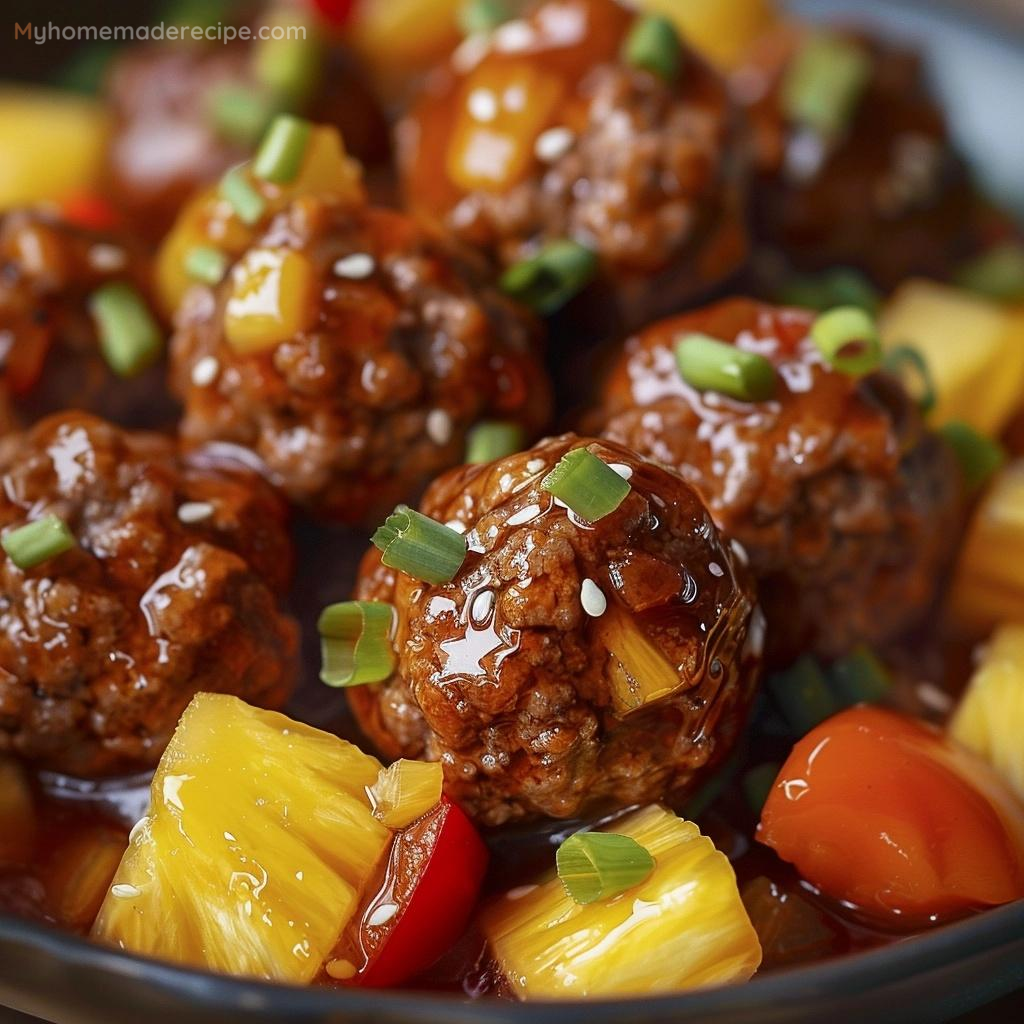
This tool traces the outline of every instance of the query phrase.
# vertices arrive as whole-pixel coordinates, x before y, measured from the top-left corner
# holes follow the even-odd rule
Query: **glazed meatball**
[[[0,390],[8,392],[14,411],[28,421],[69,406],[99,412],[130,425],[155,426],[173,419],[174,405],[167,393],[162,369],[155,366],[128,379],[116,375],[102,354],[89,302],[99,289],[116,282],[130,285],[147,305],[149,261],[133,239],[70,225],[45,210],[16,210],[0,218]],[[163,330],[154,317],[153,324],[161,346]]]
[[[397,611],[397,671],[386,683],[349,690],[350,704],[366,733],[388,755],[441,761],[447,790],[481,822],[490,826],[537,816],[565,818],[588,811],[684,797],[730,749],[745,719],[759,664],[762,627],[747,569],[716,529],[698,495],[676,475],[645,461],[623,446],[565,435],[498,462],[455,469],[432,484],[422,503],[423,513],[465,534],[468,556],[452,582],[434,587],[385,566],[372,549],[361,566],[357,597],[393,603]],[[583,446],[630,481],[631,489],[616,510],[592,523],[580,518],[543,488],[544,478],[567,452]]]
[[[181,435],[190,442],[224,440],[248,447],[258,456],[269,479],[295,501],[326,517],[365,523],[396,502],[414,496],[432,475],[463,460],[467,430],[481,418],[515,421],[534,434],[545,424],[549,409],[548,386],[536,354],[536,323],[492,288],[475,286],[473,274],[400,214],[363,206],[339,206],[304,195],[271,216],[218,288],[196,287],[187,293],[178,314],[171,355],[173,383],[186,405]],[[292,282],[282,299],[291,323],[269,345],[238,341],[252,318],[247,298],[264,267],[280,264]]]
[[[624,54],[625,41],[639,16],[613,0],[559,0],[536,5],[530,17],[505,23],[484,41],[473,36],[430,81],[397,132],[400,173],[408,206],[422,221],[489,253],[498,266],[507,268],[538,253],[547,243],[568,239],[598,253],[598,282],[574,308],[601,303],[602,314],[632,327],[669,311],[727,276],[745,256],[745,238],[740,222],[743,163],[737,126],[724,84],[697,55],[678,42],[679,68],[667,77],[632,64]]]
[[[930,95],[917,54],[866,35],[831,30],[828,34],[790,27],[766,38],[732,79],[734,93],[748,109],[754,129],[757,170],[751,206],[757,239],[800,270],[821,270],[840,265],[856,267],[886,290],[914,274],[945,277],[974,244],[972,221],[982,216],[966,167],[949,137],[943,113]],[[847,122],[829,131],[802,120],[798,94],[810,78],[842,60],[854,63],[859,86],[852,90]],[[816,62],[817,69],[796,78],[802,63]]]
[[[896,380],[880,373],[858,378],[830,368],[809,336],[813,314],[736,299],[658,323],[627,341],[607,383],[599,419],[606,435],[677,471],[702,494],[720,530],[739,541],[748,553],[767,621],[769,659],[779,665],[806,651],[832,658],[859,642],[878,643],[902,633],[927,611],[956,542],[959,513],[959,470],[947,446],[924,428],[916,407]],[[677,369],[674,347],[680,337],[701,333],[767,357],[779,376],[773,398],[749,403],[689,386]]]
[[[0,748],[47,768],[87,777],[155,765],[185,706],[198,691],[229,692],[259,706],[278,707],[286,699],[295,678],[296,626],[279,611],[277,596],[287,583],[291,553],[281,503],[259,477],[209,453],[183,459],[170,441],[152,434],[129,433],[85,414],[62,414],[40,422],[32,431],[0,439],[0,531],[5,536],[48,513],[61,517],[75,538],[76,546],[31,568],[21,570],[9,556],[0,561]]]

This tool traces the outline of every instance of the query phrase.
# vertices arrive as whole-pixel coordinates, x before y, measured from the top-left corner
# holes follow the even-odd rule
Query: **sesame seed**
[[[357,280],[368,278],[376,268],[376,263],[373,257],[367,253],[354,253],[339,259],[333,264],[333,272],[338,277]]]
[[[452,435],[452,423],[449,414],[441,409],[434,409],[429,412],[426,418],[426,431],[431,441],[438,445],[448,444]]]
[[[536,157],[544,162],[554,162],[566,154],[572,147],[576,138],[575,133],[565,127],[555,127],[542,132],[535,141],[534,150]]]
[[[487,34],[468,35],[452,54],[451,62],[456,71],[465,74],[473,70],[488,52],[490,45]]]
[[[100,271],[117,271],[123,269],[127,261],[126,253],[123,249],[115,245],[99,243],[90,247],[88,254],[88,262],[93,269]]]
[[[533,44],[535,36],[533,28],[526,20],[516,19],[505,23],[497,28],[494,34],[494,44],[497,49],[507,52],[513,52],[527,49]]]
[[[624,480],[630,480],[633,474],[633,469],[627,465],[619,463],[609,463],[608,466],[611,469]]]
[[[528,461],[525,467],[528,473],[535,474],[544,469],[546,464],[543,459],[536,458]]]
[[[717,562],[711,561],[708,565],[709,572],[715,577],[720,578],[724,576],[724,570]]]
[[[398,904],[390,903],[383,903],[373,910],[366,922],[368,926],[374,927],[383,925],[392,919],[398,911]]]
[[[186,502],[179,507],[178,512],[178,517],[181,522],[187,524],[192,524],[200,522],[212,516],[215,511],[213,505],[205,502]]]
[[[110,893],[116,898],[123,899],[132,899],[141,895],[141,890],[135,886],[127,883],[119,883],[111,886]]]
[[[469,111],[475,120],[482,122],[489,122],[494,120],[498,113],[498,102],[493,92],[487,89],[477,88],[470,93],[467,103]]]
[[[600,617],[605,611],[607,607],[607,599],[596,583],[589,578],[585,578],[582,583],[580,593],[581,603],[585,612],[592,617]]]
[[[191,373],[191,382],[197,387],[207,387],[217,378],[220,369],[218,360],[212,356],[207,356],[200,359],[193,367]]]
[[[448,528],[459,534],[464,534],[466,531],[466,524],[459,520],[450,520],[444,524]]]

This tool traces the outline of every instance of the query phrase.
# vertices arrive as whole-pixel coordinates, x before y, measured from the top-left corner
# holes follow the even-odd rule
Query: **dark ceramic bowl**
[[[62,1024],[268,1024],[351,1024],[374,1021],[383,1024],[557,1024],[574,1019],[594,1024],[663,1024],[714,1020],[718,1024],[769,1024],[853,1020],[883,1022],[939,1021],[955,1017],[1024,986],[1024,901],[886,947],[765,976],[744,985],[651,999],[568,1004],[471,1002],[431,993],[342,991],[290,988],[184,970],[122,954],[52,930],[0,915],[0,1020],[6,1020],[3,1005]],[[960,140],[995,196],[1024,213],[1024,134],[1021,130],[1019,104],[1024,98],[1024,17],[1015,24],[981,17],[978,0],[887,3],[882,0],[794,0],[792,7],[810,17],[839,15],[882,24],[890,35],[913,38],[928,53],[935,82]],[[336,530],[329,538],[299,539],[303,546],[312,545],[325,571],[303,582],[299,610],[306,621],[323,603],[344,593],[366,538]],[[84,17],[84,10],[101,11],[98,22],[139,20],[132,0],[80,0],[81,7],[61,12],[67,24]],[[317,724],[326,720],[337,701],[325,688],[307,687],[301,715]],[[991,0],[1009,11],[1022,0]],[[13,55],[0,68],[18,67]]]

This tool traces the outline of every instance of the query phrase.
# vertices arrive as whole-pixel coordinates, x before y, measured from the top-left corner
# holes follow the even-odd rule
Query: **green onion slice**
[[[623,46],[623,59],[631,65],[647,71],[672,84],[678,79],[683,63],[683,48],[677,31],[672,21],[663,15],[647,14],[638,17],[629,31]]]
[[[192,279],[212,285],[219,283],[223,278],[228,266],[228,257],[223,251],[211,246],[195,246],[186,253],[184,265],[186,272]]]
[[[778,776],[782,765],[772,762],[766,762],[756,766],[745,772],[742,778],[742,789],[752,812],[759,817]]]
[[[641,883],[650,875],[656,865],[654,859],[648,851],[632,837],[607,832],[581,832],[568,837],[556,850],[556,866],[558,875],[568,895],[578,904],[584,905],[616,896]]]
[[[883,365],[886,371],[900,379],[906,389],[913,395],[922,414],[926,415],[934,409],[938,399],[937,390],[927,361],[921,352],[913,346],[905,344],[892,347],[886,352]]]
[[[783,113],[790,121],[803,126],[829,139],[842,135],[848,127],[870,80],[873,64],[861,45],[830,33],[814,33],[807,39],[789,65],[782,81],[780,97]]]
[[[578,516],[590,523],[597,522],[619,507],[631,490],[631,485],[603,461],[586,448],[576,448],[565,454],[541,482],[541,488],[561,501]]]
[[[993,248],[961,266],[955,276],[956,283],[962,287],[1000,302],[1024,302],[1024,246],[1019,242],[1007,242]]]
[[[219,186],[219,195],[231,205],[235,214],[242,223],[248,226],[254,226],[263,215],[266,207],[265,201],[252,185],[248,179],[244,165],[239,165],[228,170],[221,179]]]
[[[0,541],[4,550],[18,568],[24,570],[29,569],[74,547],[76,540],[63,520],[57,516],[50,514],[6,534]]]
[[[813,275],[794,274],[787,278],[780,287],[776,295],[776,303],[824,312],[837,306],[856,306],[875,316],[881,305],[881,295],[865,276],[853,268],[838,267]]]
[[[458,14],[458,24],[463,34],[469,36],[489,33],[512,17],[513,11],[509,3],[504,0],[467,0],[460,8]]]
[[[124,282],[113,282],[103,286],[90,296],[89,308],[96,327],[100,348],[107,363],[118,376],[127,377],[136,375],[154,363],[163,349],[163,335],[145,300],[133,286]]]
[[[981,488],[995,472],[999,470],[1005,462],[1007,457],[1006,452],[997,441],[980,433],[963,421],[949,421],[940,427],[939,431],[953,450],[959,462],[968,492],[974,492]]]
[[[294,180],[300,170],[312,130],[311,122],[288,114],[279,114],[272,122],[253,160],[253,173],[256,178],[275,184],[286,184]]]
[[[676,363],[681,376],[691,386],[701,391],[714,391],[742,401],[760,401],[768,399],[774,394],[777,383],[777,375],[772,363],[762,355],[744,350],[704,334],[692,333],[679,338],[675,346]]]
[[[225,85],[213,91],[209,98],[210,115],[220,136],[228,141],[248,147],[253,145],[261,139],[278,109],[278,102],[268,95],[257,90],[243,86]]]
[[[827,362],[838,371],[853,376],[862,376],[878,369],[882,362],[881,342],[874,318],[863,309],[855,306],[840,306],[818,316],[814,321],[810,330],[811,337]]]
[[[596,274],[598,265],[596,253],[584,246],[572,240],[557,240],[549,243],[534,256],[515,264],[504,272],[500,280],[502,291],[545,316],[556,312],[587,286]]]
[[[471,464],[487,463],[504,457],[522,450],[525,439],[523,428],[518,423],[499,421],[484,421],[471,428],[467,438],[466,463]]]
[[[382,564],[404,572],[413,577],[432,584],[439,584],[451,581],[461,568],[466,555],[466,542],[462,535],[401,503],[372,536],[371,541],[382,553]]]
[[[315,91],[320,78],[323,64],[322,46],[315,37],[312,26],[306,26],[306,39],[286,38],[257,40],[253,56],[253,66],[257,81],[292,108],[303,106]]]
[[[803,655],[784,672],[774,674],[767,679],[767,689],[784,718],[792,735],[799,737],[804,735],[823,721],[841,710],[841,706],[836,699],[818,662],[809,655]]]
[[[383,681],[393,673],[396,660],[391,642],[394,608],[389,603],[368,601],[350,601],[333,604],[324,609],[318,621],[322,654],[321,680],[328,685],[336,687],[355,686]]]
[[[876,703],[886,696],[892,686],[892,680],[886,668],[871,650],[863,645],[859,645],[846,655],[833,662],[828,673],[833,690],[845,706],[849,706],[860,703]]]

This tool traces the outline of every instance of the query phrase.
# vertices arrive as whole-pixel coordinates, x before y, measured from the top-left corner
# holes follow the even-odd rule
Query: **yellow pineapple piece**
[[[755,40],[779,20],[774,4],[766,0],[639,0],[638,7],[642,10],[659,13],[669,17],[685,40],[705,57],[720,68],[725,69],[735,66]]]
[[[26,865],[30,863],[34,847],[36,834],[36,823],[33,799],[27,775],[21,765],[12,758],[0,754],[0,868]]]
[[[654,804],[613,823],[606,830],[634,838],[655,858],[655,869],[642,883],[617,896],[584,905],[575,904],[555,875],[536,885],[512,890],[485,911],[482,928],[498,961],[517,995],[524,999],[604,997],[663,993],[750,979],[762,959],[758,939],[742,903],[731,864],[695,826]]]
[[[402,829],[419,818],[440,801],[443,787],[443,770],[440,763],[400,759],[381,772],[370,792],[375,817],[391,829]]]
[[[950,734],[990,763],[1020,797],[1024,799],[1024,647],[1024,625],[1004,625],[993,635],[949,724]]]
[[[357,907],[361,890],[389,845],[389,831],[372,816],[366,788],[376,782],[381,764],[349,743],[274,712],[255,709],[228,695],[198,694],[186,710],[152,780],[150,814],[137,825],[93,928],[94,937],[134,952],[223,972],[298,983],[309,982],[319,971]]]
[[[124,834],[110,826],[96,825],[61,845],[59,858],[45,879],[48,906],[58,921],[65,926],[76,929],[87,929],[94,921],[125,851],[126,844]]]
[[[625,714],[653,701],[660,699],[680,688],[684,681],[660,651],[641,631],[628,613],[613,605],[596,622],[597,635],[610,654],[608,671],[614,708],[618,714]]]
[[[1024,312],[1000,305],[963,290],[923,280],[912,280],[902,285],[888,301],[880,316],[880,331],[886,348],[909,344],[918,350],[926,361],[937,392],[937,404],[931,416],[936,425],[960,419],[986,435],[996,437],[1021,404],[1020,394],[1024,383]]]

